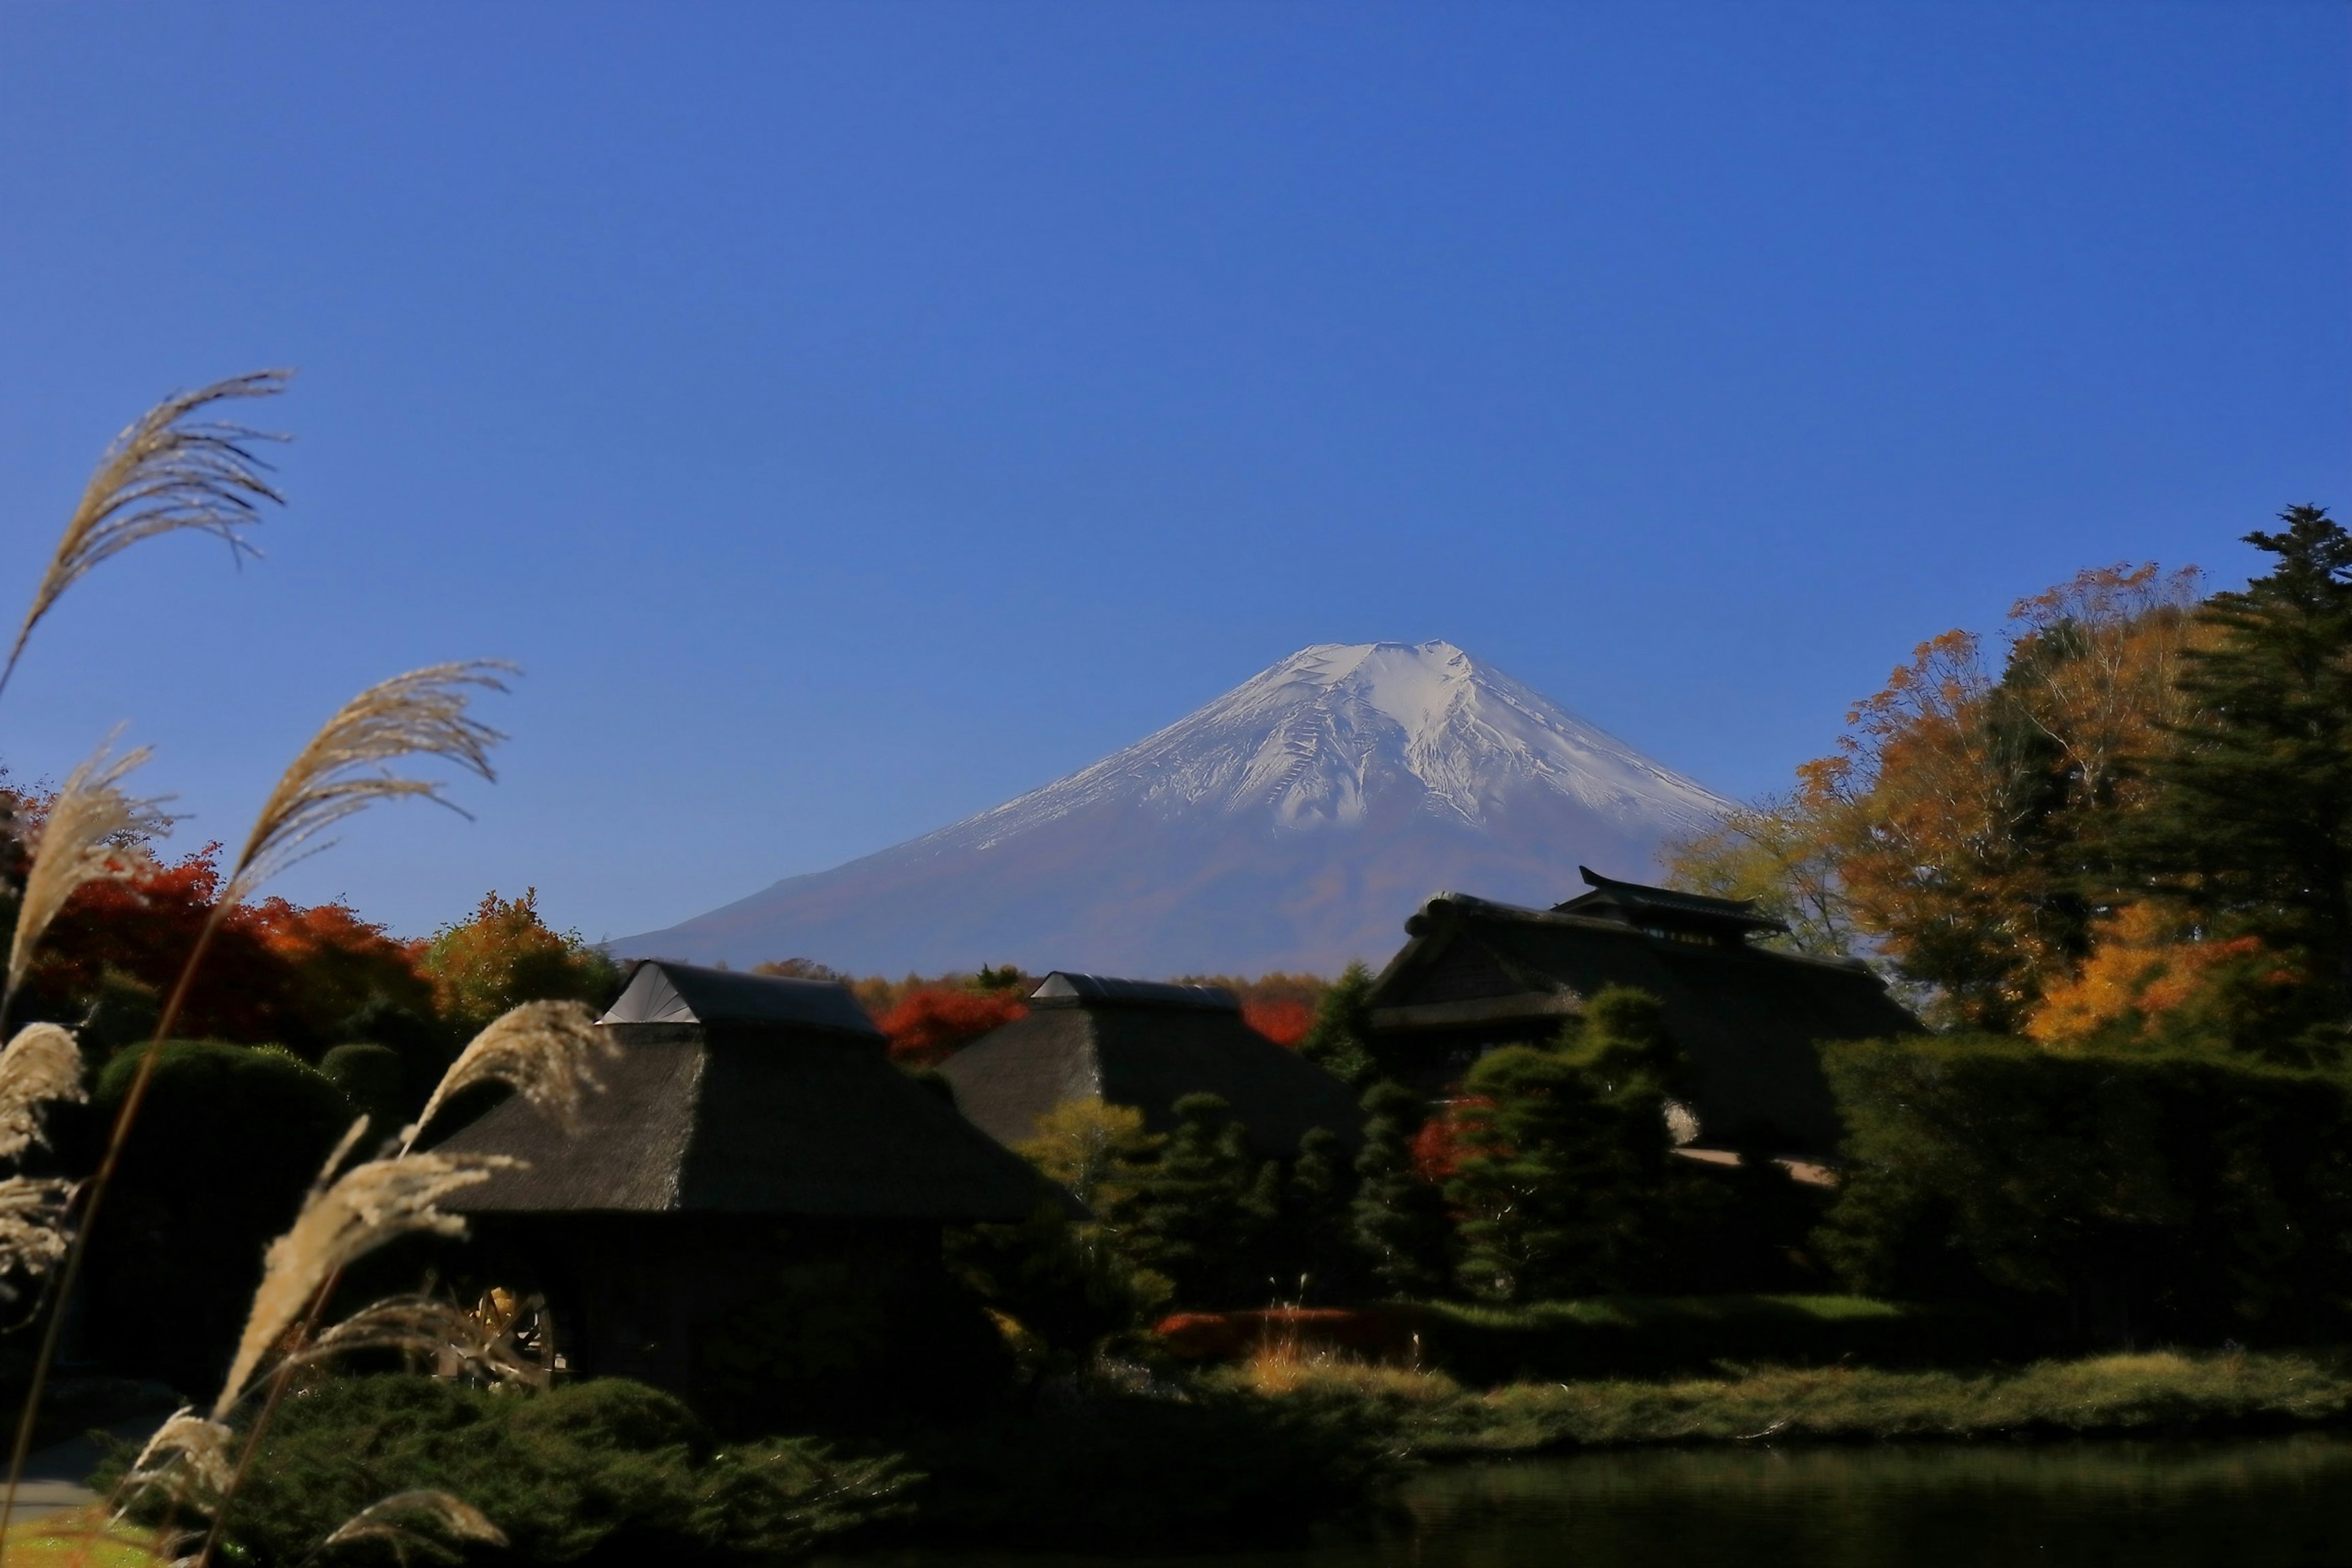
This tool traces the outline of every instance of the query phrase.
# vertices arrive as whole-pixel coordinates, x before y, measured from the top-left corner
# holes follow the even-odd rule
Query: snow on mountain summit
[[[1264,817],[1276,828],[1295,830],[1356,824],[1382,793],[1417,793],[1417,808],[1481,826],[1511,794],[1530,788],[1565,794],[1596,813],[1688,830],[1720,814],[1727,804],[1444,641],[1315,646],[1300,651],[1175,723],[1082,771],[915,843],[925,847],[984,846],[1114,798],[1161,816],[1203,813]]]
[[[744,963],[796,955],[861,972],[970,968],[984,962],[1143,975],[1336,968],[1351,958],[1384,959],[1418,900],[1444,887],[1511,901],[1551,903],[1578,891],[1577,865],[1643,879],[1661,843],[1715,821],[1727,803],[1449,643],[1318,644],[1296,653],[1164,729],[1087,767],[961,822],[824,872],[793,878],[676,927],[613,943],[619,953]]]

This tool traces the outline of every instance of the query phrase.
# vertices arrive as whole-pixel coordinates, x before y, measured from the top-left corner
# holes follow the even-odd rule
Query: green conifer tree
[[[1360,1274],[1349,1232],[1349,1183],[1338,1136],[1327,1128],[1310,1128],[1302,1137],[1283,1193],[1282,1243],[1276,1263],[1286,1289],[1303,1299],[1337,1300],[1351,1294]]]
[[[1171,1107],[1175,1121],[1156,1166],[1140,1173],[1129,1210],[1128,1245],[1137,1263],[1174,1281],[1176,1304],[1193,1307],[1229,1306],[1263,1298],[1262,1247],[1279,1205],[1278,1174],[1250,1158],[1244,1130],[1231,1119],[1228,1103],[1214,1094],[1198,1093],[1181,1097]]]
[[[1373,976],[1362,963],[1351,963],[1321,998],[1313,1026],[1297,1047],[1300,1055],[1359,1089],[1379,1075],[1372,1039],[1370,998]]]
[[[2281,514],[2284,531],[2249,533],[2245,539],[2274,558],[2273,569],[2239,592],[2215,595],[2200,613],[2217,640],[2190,651],[2180,685],[2196,712],[2153,771],[2158,792],[2134,847],[2150,881],[2182,899],[2218,931],[2255,935],[2305,966],[2310,1018],[2338,1044],[2352,1016],[2352,537],[2320,507],[2296,505]]]
[[[1383,1080],[1366,1093],[1361,1103],[1367,1114],[1362,1144],[1355,1163],[1357,1188],[1350,1212],[1352,1242],[1374,1279],[1391,1293],[1408,1296],[1425,1295],[1442,1289],[1450,1277],[1452,1226],[1443,1192],[1415,1169],[1412,1144],[1427,1120],[1430,1107],[1418,1092],[1395,1080]]]
[[[1445,1194],[1461,1215],[1459,1279],[1475,1292],[1508,1300],[1635,1288],[1658,1253],[1675,1203],[1664,1108],[1685,1074],[1680,1054],[1664,1029],[1660,1005],[1644,993],[1613,986],[1596,994],[1550,1048],[1509,1046],[1483,1057],[1465,1080],[1465,1098],[1455,1109],[1459,1158]]]

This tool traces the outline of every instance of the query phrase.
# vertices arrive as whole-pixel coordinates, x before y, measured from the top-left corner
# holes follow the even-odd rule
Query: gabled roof
[[[1021,1220],[1058,1190],[887,1059],[883,1043],[845,988],[824,983],[730,973],[661,962],[641,965],[600,1026],[618,1052],[595,1067],[604,1089],[585,1098],[580,1129],[572,1136],[520,1095],[508,1099],[438,1145],[448,1152],[508,1154],[527,1163],[453,1196],[448,1206],[469,1214],[635,1213],[899,1219],[949,1223]]]
[[[723,971],[662,960],[638,963],[620,995],[600,1021],[608,1024],[684,1023],[756,1023],[782,1024],[862,1037],[880,1037],[866,1013],[845,988],[832,983]]]
[[[1354,1093],[1344,1082],[1246,1026],[1231,994],[1221,989],[1055,973],[1036,990],[1030,1015],[992,1031],[950,1058],[940,1069],[954,1089],[959,1108],[977,1126],[1009,1146],[1029,1140],[1043,1115],[1071,1100],[1096,1100],[1137,1108],[1154,1131],[1172,1125],[1172,1103],[1189,1093],[1209,1092],[1224,1098],[1261,1158],[1288,1158],[1309,1128],[1327,1127],[1350,1150],[1359,1142],[1362,1116]]]
[[[1239,999],[1230,991],[1221,987],[1142,981],[1055,971],[1035,988],[1030,1000],[1042,1005],[1098,1004],[1187,1008],[1239,1013]]]
[[[1713,931],[1742,941],[1748,933],[1788,929],[1783,921],[1756,913],[1753,901],[1726,900],[1610,879],[1580,865],[1580,874],[1592,890],[1553,907],[1551,912],[1617,919],[1630,924]]]
[[[1547,1040],[1597,992],[1612,984],[1635,987],[1660,998],[1667,1031],[1687,1053],[1696,1075],[1698,1110],[1711,1138],[1769,1123],[1792,1152],[1833,1150],[1840,1130],[1814,1047],[1821,1041],[1879,1037],[1917,1032],[1920,1026],[1865,966],[1854,961],[1817,959],[1729,942],[1693,941],[1619,918],[1599,918],[1571,910],[1535,910],[1451,893],[1433,898],[1407,921],[1408,941],[1374,982],[1370,999],[1375,1029],[1426,1051],[1433,1072],[1461,1073],[1474,1052],[1500,1042]]]

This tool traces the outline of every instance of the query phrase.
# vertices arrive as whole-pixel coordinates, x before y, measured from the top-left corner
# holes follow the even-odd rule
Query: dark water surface
[[[1403,1489],[1398,1519],[1374,1535],[1287,1552],[1147,1560],[931,1553],[858,1560],[874,1568],[1009,1568],[1101,1561],[1242,1568],[1952,1568],[2015,1563],[2155,1568],[2352,1568],[2352,1436],[2305,1435],[2250,1440],[1621,1452],[1448,1467],[1420,1473]]]

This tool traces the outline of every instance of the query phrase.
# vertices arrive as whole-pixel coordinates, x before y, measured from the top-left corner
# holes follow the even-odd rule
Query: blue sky
[[[511,734],[499,785],[458,787],[474,822],[422,808],[380,811],[283,885],[421,932],[498,886],[597,936],[650,928],[943,824],[1095,760],[1310,642],[1446,637],[1726,794],[1776,787],[1915,642],[2097,562],[2153,559],[2244,574],[2239,535],[2293,500],[2352,505],[2352,8],[2332,4],[1153,5],[82,5],[0,1],[0,568],[27,589],[103,440],[162,392],[264,364],[300,370],[268,421],[296,432],[264,562],[233,572],[216,546],[173,540],[107,569],[59,609],[0,709],[0,751],[20,776],[58,775],[119,720],[161,752],[150,781],[179,792],[185,840],[236,837],[283,761],[336,702],[381,675],[447,657],[511,658],[529,674],[488,712]]]

